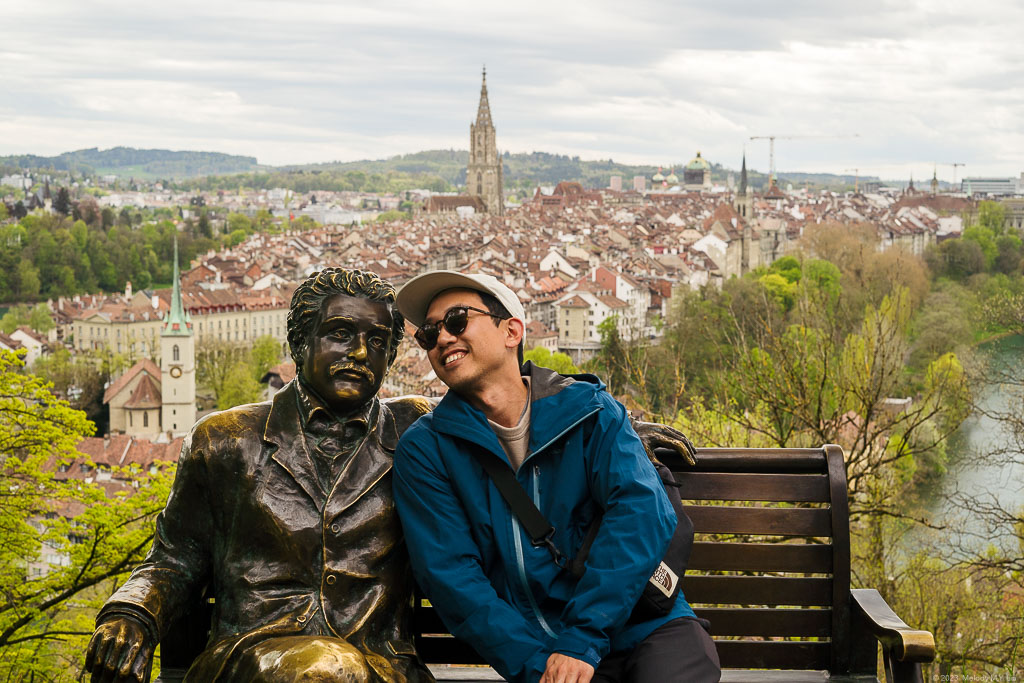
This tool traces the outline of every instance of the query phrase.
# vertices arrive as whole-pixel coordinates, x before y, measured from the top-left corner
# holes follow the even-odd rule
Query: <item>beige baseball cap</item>
[[[447,270],[437,270],[414,277],[397,292],[397,307],[404,317],[418,328],[424,324],[428,308],[435,297],[443,291],[455,288],[470,289],[491,294],[506,308],[513,318],[517,318],[525,324],[526,320],[524,308],[517,295],[508,287],[492,275],[477,273],[463,273]]]

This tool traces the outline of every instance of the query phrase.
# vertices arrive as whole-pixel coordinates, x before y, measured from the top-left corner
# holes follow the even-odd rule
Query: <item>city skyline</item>
[[[412,3],[395,2],[380,10],[350,3],[255,4],[225,3],[142,7],[117,1],[89,6],[61,2],[11,5],[0,45],[0,155],[26,153],[50,155],[81,148],[122,146],[213,151],[256,156],[260,163],[277,165],[381,158],[428,149],[466,148],[465,128],[475,117],[481,67],[486,63],[499,150],[517,152],[541,151],[636,164],[666,165],[689,159],[699,149],[708,160],[736,168],[745,149],[750,167],[768,172],[768,143],[750,136],[809,136],[774,144],[777,170],[842,173],[925,180],[936,170],[940,180],[964,176],[1017,176],[1024,168],[1024,95],[1010,86],[1024,76],[1024,50],[1013,33],[1024,23],[1024,8],[995,0],[964,5],[876,0],[848,8],[801,2],[778,8],[748,2],[615,5],[608,3],[545,5],[529,2],[498,8],[454,2],[436,4],[428,14]]]

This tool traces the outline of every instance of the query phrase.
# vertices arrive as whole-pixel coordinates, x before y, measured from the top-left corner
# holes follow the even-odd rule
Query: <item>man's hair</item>
[[[398,347],[404,335],[404,319],[395,304],[396,291],[393,285],[374,273],[360,270],[334,267],[312,273],[295,291],[292,297],[287,322],[287,335],[291,356],[296,365],[296,373],[301,372],[304,354],[325,299],[330,296],[340,294],[386,303],[392,317],[392,323],[388,362],[389,366],[394,362]]]

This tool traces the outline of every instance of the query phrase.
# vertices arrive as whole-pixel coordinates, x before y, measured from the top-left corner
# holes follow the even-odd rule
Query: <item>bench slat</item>
[[[827,642],[759,641],[745,640],[716,640],[715,644],[723,668],[803,669],[822,670],[829,668],[831,643]]]
[[[832,546],[827,544],[781,543],[777,544],[753,543],[734,543],[694,542],[688,568],[695,570],[733,570],[819,573],[832,573]]]
[[[711,635],[716,636],[805,637],[828,637],[831,633],[831,609],[710,608],[700,608],[695,610],[698,616],[709,620],[711,624]]]
[[[672,470],[678,470],[682,473],[693,472],[719,472],[806,473],[827,473],[825,453],[821,448],[805,449],[753,449],[699,448],[697,454],[697,463],[694,467],[686,463],[674,452],[661,449],[656,450],[656,456]]]
[[[685,505],[684,510],[693,522],[696,533],[726,533],[830,537],[832,533],[832,524],[830,510],[823,508],[776,508]]]
[[[680,485],[681,498],[685,500],[739,500],[762,501],[814,502],[829,502],[828,476],[823,474],[776,474],[746,473],[698,473],[683,473],[676,478]]]
[[[808,606],[830,606],[832,602],[832,580],[828,578],[808,578],[692,575],[686,574],[683,585],[684,595],[691,604],[728,605],[785,605]]]

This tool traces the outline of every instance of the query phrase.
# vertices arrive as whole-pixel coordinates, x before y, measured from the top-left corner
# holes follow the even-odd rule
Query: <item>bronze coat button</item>
[[[326,578],[326,582],[328,585],[332,585],[336,582],[337,578],[335,575],[328,575]]]

